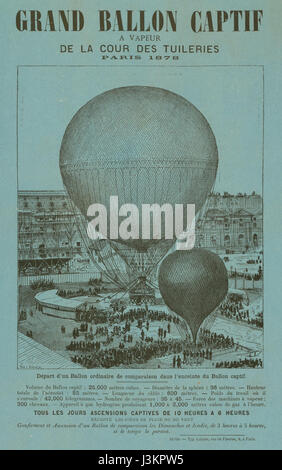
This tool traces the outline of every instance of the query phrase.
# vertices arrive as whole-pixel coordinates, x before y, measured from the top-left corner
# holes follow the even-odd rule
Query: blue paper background
[[[17,197],[17,72],[19,69],[20,87],[26,87],[27,95],[20,88],[18,96],[24,96],[28,103],[19,102],[19,186],[28,190],[36,179],[39,189],[57,187],[59,183],[54,170],[61,135],[74,110],[100,91],[128,84],[145,84],[167,88],[176,91],[190,99],[208,118],[218,139],[220,151],[233,155],[220,170],[219,190],[224,190],[224,180],[230,170],[230,192],[238,170],[242,164],[242,188],[259,189],[260,182],[251,169],[264,143],[264,265],[265,365],[263,370],[246,371],[247,383],[267,385],[267,407],[256,411],[254,421],[266,424],[266,432],[254,431],[257,440],[239,445],[225,444],[223,448],[272,449],[281,448],[282,399],[281,354],[282,335],[281,316],[281,90],[282,65],[281,58],[281,23],[282,6],[279,0],[250,0],[200,1],[154,1],[154,9],[176,9],[181,12],[178,33],[162,33],[163,42],[174,44],[192,43],[219,44],[221,52],[217,54],[196,54],[183,56],[178,66],[212,66],[212,69],[186,68],[166,68],[166,64],[143,68],[141,61],[125,68],[119,63],[105,71],[100,55],[74,54],[59,54],[59,44],[81,44],[117,41],[118,33],[98,33],[96,17],[98,9],[117,8],[115,1],[60,1],[59,9],[82,9],[87,19],[85,30],[80,33],[21,33],[15,29],[15,14],[23,5],[18,1],[2,4],[1,13],[1,171],[1,283],[1,339],[0,343],[1,397],[0,407],[1,425],[0,446],[4,449],[127,449],[172,448],[172,444],[165,438],[114,437],[99,431],[66,432],[62,430],[27,431],[17,429],[16,424],[27,417],[26,412],[16,407],[16,390],[26,383],[34,383],[34,372],[17,370],[16,345],[17,315],[17,221],[16,217]],[[209,33],[196,35],[187,27],[192,10],[227,9],[264,9],[263,27],[260,33]],[[120,0],[119,9],[151,9],[149,0],[138,2]],[[242,140],[238,142],[239,136],[230,131],[231,120],[242,112],[243,118],[239,135],[243,131]],[[97,66],[87,69],[45,68],[16,68],[20,65]],[[25,9],[46,9],[46,2],[27,1]],[[262,93],[262,87],[265,95],[264,108],[260,102],[253,105],[251,97]],[[202,445],[197,443],[186,448],[220,448],[219,444]],[[246,126],[244,119],[253,115],[252,105],[257,112],[255,121]],[[58,1],[48,0],[48,9],[58,9]],[[262,111],[264,115],[264,136],[259,135],[257,131],[262,123]],[[46,124],[48,139],[44,140],[44,129],[38,122]],[[24,122],[24,118],[30,119],[35,112],[34,123]],[[246,99],[240,100],[240,89],[244,90]],[[61,124],[59,130],[54,122],[55,116]],[[50,129],[54,130],[54,140],[50,140]],[[222,149],[220,132],[224,134]],[[174,448],[183,448],[183,444],[176,444]],[[248,149],[241,147],[248,140]],[[236,115],[230,114],[230,109],[236,110]],[[50,152],[50,164],[46,158]]]

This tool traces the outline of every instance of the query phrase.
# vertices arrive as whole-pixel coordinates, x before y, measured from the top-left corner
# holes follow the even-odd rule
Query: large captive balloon
[[[81,107],[68,124],[62,141],[60,153],[60,168],[64,184],[71,199],[85,216],[89,206],[95,203],[103,204],[109,213],[110,196],[118,196],[120,206],[124,204],[135,204],[141,214],[142,204],[195,204],[196,212],[202,207],[214,183],[217,171],[218,159],[217,147],[214,135],[207,121],[200,111],[184,98],[170,91],[158,88],[138,86],[131,86],[111,90],[97,96]],[[158,243],[158,239],[143,240],[140,233],[140,239],[117,240],[141,252],[146,252],[148,248]]]
[[[185,319],[192,333],[194,342],[196,342],[197,333],[202,323],[213,310],[219,305],[226,295],[228,290],[228,275],[224,264],[220,257],[214,253],[200,248],[195,248],[191,250],[178,250],[167,256],[160,265],[159,274],[159,289],[166,305],[173,311]]]

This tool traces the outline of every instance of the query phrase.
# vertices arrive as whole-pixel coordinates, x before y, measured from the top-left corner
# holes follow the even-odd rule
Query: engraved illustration
[[[221,159],[225,159],[220,139],[204,113],[185,96],[159,86],[130,85],[110,89],[92,96],[79,107],[75,106],[57,146],[57,171],[62,177],[61,189],[18,189],[18,368],[54,368],[104,368],[185,369],[252,368],[263,367],[263,228],[262,195],[253,189],[248,193],[218,193],[217,186]],[[171,229],[177,218],[169,209],[195,205],[194,235],[184,229],[188,227],[188,211],[182,214],[182,230],[193,243],[188,249],[178,249],[176,232]],[[89,227],[95,217],[100,236],[90,237]],[[144,205],[147,211],[154,205],[161,211],[142,218]],[[139,236],[146,221],[150,237]],[[99,204],[101,211],[98,223],[96,206],[91,212],[92,204]],[[230,181],[233,175],[230,165]]]

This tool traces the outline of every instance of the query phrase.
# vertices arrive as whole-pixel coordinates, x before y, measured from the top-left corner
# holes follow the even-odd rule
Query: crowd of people
[[[71,360],[87,368],[103,367],[104,368],[124,366],[135,364],[144,364],[152,359],[159,359],[169,355],[168,361],[173,368],[180,368],[190,364],[194,365],[213,360],[214,350],[224,350],[238,347],[231,336],[212,332],[206,328],[200,329],[197,340],[197,345],[193,344],[192,340],[186,332],[186,338],[176,338],[175,332],[181,330],[183,320],[178,316],[157,308],[151,308],[146,304],[141,307],[133,306],[127,307],[118,303],[105,310],[99,310],[95,305],[89,305],[78,308],[75,317],[77,324],[72,332],[72,340],[65,347],[70,353]],[[219,313],[227,317],[252,324],[259,327],[263,326],[262,314],[252,318],[248,309],[243,305],[242,300],[228,298],[219,308]],[[262,360],[246,358],[238,360],[217,362],[215,367],[219,368],[262,367]],[[95,288],[94,284],[87,289],[71,290],[61,290],[57,293],[63,297],[70,297],[82,295],[95,295]],[[27,319],[27,312],[23,309],[20,313],[20,320]],[[65,326],[61,324],[61,333],[65,334],[66,330]],[[31,329],[26,335],[32,337]]]
[[[176,368],[181,368],[181,365],[188,364],[193,364],[197,363],[200,364],[203,360],[207,360],[211,361],[213,356],[213,354],[212,349],[202,349],[200,345],[196,346],[198,347],[193,347],[190,345],[187,346],[186,343],[183,347],[182,358],[179,354],[177,357],[173,356],[172,364],[173,368],[178,367]]]
[[[212,346],[214,350],[215,349],[224,349],[233,348],[234,346],[234,339],[231,337],[220,334],[214,333],[209,330],[205,329],[200,329],[198,337],[199,343],[200,343],[204,346]]]
[[[241,300],[234,300],[226,299],[221,305],[218,310],[220,314],[228,318],[235,319],[233,320],[239,321],[246,322],[250,325],[257,326],[255,327],[262,328],[263,326],[263,317],[262,312],[258,313],[255,318],[251,318],[250,315],[249,309],[243,307],[243,304]]]
[[[126,311],[123,307],[119,311],[115,307],[114,312],[110,311],[105,311],[99,310],[95,307],[90,305],[87,310],[82,309],[78,308],[75,313],[77,322],[87,322],[95,325],[100,324],[108,323],[110,325],[118,323],[121,323],[125,321],[127,325],[131,324],[136,321],[147,323],[147,330],[149,327],[150,321],[166,321],[170,323],[172,322],[176,324],[179,324],[181,320],[176,315],[168,314],[161,310],[156,310],[145,308],[132,308]]]
[[[151,341],[150,343],[138,342],[133,346],[127,347],[121,342],[118,348],[100,349],[97,353],[91,354],[83,354],[71,356],[71,360],[75,363],[78,363],[87,368],[91,368],[104,367],[102,368],[117,367],[122,365],[139,364],[143,364],[153,358],[160,357],[171,354],[180,354],[183,348],[183,341],[176,339],[171,339],[166,341],[159,340],[157,341]]]
[[[72,361],[80,364],[87,368],[102,367],[115,367],[137,363],[144,363],[153,358],[159,358],[164,356],[173,355],[172,367],[180,368],[183,364],[198,363],[213,359],[213,349],[226,349],[234,347],[234,338],[211,332],[206,329],[200,330],[198,344],[194,345],[188,336],[184,339],[175,339],[170,337],[171,325],[174,321],[179,322],[178,318],[163,311],[140,309],[140,311],[131,309],[119,315],[116,319],[123,320],[123,324],[112,324],[99,325],[95,328],[87,323],[82,323],[80,330],[85,339],[79,341],[75,341],[77,337],[77,327],[73,333],[74,340],[66,347],[70,351],[80,353],[71,356]],[[154,331],[157,338],[150,335],[150,329],[153,321],[159,321],[161,318],[163,324]],[[139,336],[131,334],[132,322],[141,331]],[[106,347],[113,341],[115,337],[119,339],[114,347]]]
[[[263,363],[261,359],[259,358],[254,359],[250,358],[247,358],[238,360],[231,361],[227,361],[217,362],[215,367],[218,368],[259,368],[263,367]]]
[[[107,368],[138,363],[143,364],[153,358],[158,358],[170,355],[173,355],[172,362],[172,367],[181,368],[182,365],[200,363],[204,360],[212,361],[213,357],[213,353],[212,348],[201,348],[200,345],[196,346],[179,339],[170,339],[166,341],[160,339],[156,340],[150,337],[150,341],[137,341],[134,346],[127,346],[122,340],[117,348],[102,349],[101,342],[96,341],[92,342],[82,341],[77,342],[73,341],[67,347],[68,350],[81,353],[70,357],[73,362],[78,363],[87,368],[103,367]],[[92,352],[95,354],[82,354]]]
[[[75,313],[77,322],[85,322],[95,324],[102,324],[107,322],[108,320],[108,313],[100,310],[97,310],[95,306],[90,306],[89,305],[88,310],[85,310],[77,309]]]
[[[88,289],[82,288],[80,288],[75,290],[67,289],[69,290],[63,289],[58,290],[57,295],[64,298],[69,298],[81,296],[93,296],[97,295],[97,290],[98,288],[89,287]]]
[[[80,341],[71,341],[69,345],[67,345],[66,349],[70,351],[90,352],[97,352],[99,351],[101,346],[101,342],[99,341],[86,341],[82,340]]]
[[[38,279],[32,282],[31,283],[30,285],[31,289],[36,290],[40,289],[43,290],[54,289],[55,287],[55,285],[53,281],[51,280],[45,280],[44,278],[42,279]]]
[[[158,310],[150,309],[147,306],[143,308],[131,308],[125,311],[113,314],[109,317],[109,322],[112,323],[127,321],[132,323],[137,320],[144,322],[157,321],[166,321],[170,323],[172,322],[176,324],[180,324],[180,318],[175,315],[169,314],[162,310]]]

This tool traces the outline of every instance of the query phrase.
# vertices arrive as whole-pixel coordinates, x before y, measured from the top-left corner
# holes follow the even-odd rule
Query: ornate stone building
[[[246,251],[252,249],[261,249],[263,240],[263,218],[262,197],[255,193],[248,195],[244,194],[231,195],[227,193],[222,195],[218,194],[211,194],[202,213],[199,218],[196,228],[197,245],[203,247],[212,249],[218,251]]]
[[[67,272],[70,268],[69,262],[77,255],[85,257],[85,252],[72,209],[64,191],[20,191],[18,197],[18,257],[19,271],[23,274],[33,274],[53,272]]]

